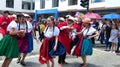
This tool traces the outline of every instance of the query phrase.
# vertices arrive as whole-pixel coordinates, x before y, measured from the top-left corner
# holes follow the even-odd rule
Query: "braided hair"
[[[55,20],[54,22],[55,18],[52,16],[51,16],[46,19],[50,19],[53,23],[53,36],[54,34],[55,24]],[[47,31],[49,26],[48,25],[45,31],[46,34]]]

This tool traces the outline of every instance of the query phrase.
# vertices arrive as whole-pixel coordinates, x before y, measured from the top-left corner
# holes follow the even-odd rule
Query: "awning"
[[[58,9],[43,9],[41,10],[35,10],[35,13],[34,20],[37,20],[37,15],[40,14],[49,14],[54,13],[55,14],[55,18],[58,19]]]

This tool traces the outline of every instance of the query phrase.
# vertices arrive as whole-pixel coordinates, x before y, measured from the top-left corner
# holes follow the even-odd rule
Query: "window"
[[[59,3],[59,0],[52,0],[52,7],[58,7]]]
[[[40,0],[40,7],[41,9],[45,8],[45,0]]]
[[[61,0],[61,2],[67,1],[65,0]]]
[[[104,2],[106,0],[91,0],[92,3]]]
[[[68,0],[68,5],[77,5],[78,0]]]
[[[31,1],[33,2],[29,1],[31,2],[26,1],[22,1],[22,9],[33,10],[34,10],[35,4],[35,2]]]
[[[35,2],[32,2],[32,10],[34,10],[35,6]]]
[[[14,8],[14,0],[6,0],[6,7],[13,8]]]
[[[25,9],[30,10],[30,4],[31,6],[30,2],[22,1],[22,9]]]

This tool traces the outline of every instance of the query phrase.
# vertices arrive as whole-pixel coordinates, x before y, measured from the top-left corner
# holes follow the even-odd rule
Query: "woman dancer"
[[[23,54],[26,53],[26,52],[28,48],[28,25],[25,19],[24,20],[25,16],[24,15],[24,18],[23,18],[21,23],[18,24],[18,28],[19,30],[23,30],[25,34],[26,35],[22,38],[18,38],[18,42],[19,52],[19,57],[17,61],[17,63],[21,63],[21,65],[25,66],[26,65],[24,61]],[[23,58],[22,60],[20,59]]]
[[[81,63],[82,67],[86,67],[87,66],[86,63],[86,56],[88,55],[92,55],[92,43],[91,38],[95,37],[99,35],[98,31],[92,27],[91,26],[90,24],[91,20],[90,18],[85,18],[83,22],[84,22],[85,27],[83,28],[81,32],[78,32],[78,34],[82,34],[84,37],[82,44],[81,51],[80,50],[81,54],[81,57],[83,61],[83,63],[82,65]],[[94,35],[93,36],[93,34],[94,34]]]
[[[28,41],[28,46],[25,52],[23,54],[22,53],[18,59],[18,64],[20,61],[22,65],[25,66],[26,66],[25,62],[24,61],[27,55],[27,53],[28,53],[32,52],[33,48],[33,36],[35,40],[36,38],[33,28],[32,24],[28,21],[29,17],[25,16],[25,17],[22,22],[26,23],[26,24],[28,28],[28,33],[27,31],[26,36],[28,36],[28,40],[27,43]]]
[[[59,55],[61,55],[65,53],[66,51],[63,45],[63,44],[58,41],[58,37],[60,32],[58,28],[55,26],[54,17],[52,16],[50,16],[47,20],[48,25],[44,31],[44,34],[45,38],[44,38],[40,49],[40,53],[39,60],[41,64],[45,64],[46,62],[47,66],[48,67],[55,67],[54,66],[54,59],[53,61],[54,56]],[[49,64],[50,60],[52,63],[52,65],[50,66],[50,62]]]
[[[22,18],[23,16],[19,14],[18,16],[17,14],[17,20],[13,21],[8,25],[7,30],[8,34],[5,36],[3,38],[0,42],[0,56],[5,56],[6,57],[1,67],[9,67],[9,65],[11,62],[13,58],[17,58],[18,56],[19,51],[18,50],[18,42],[17,37],[19,36],[20,37],[24,37],[24,33],[21,29],[19,32],[18,27],[18,23],[22,21]]]
[[[73,44],[76,45],[76,46],[72,54],[78,57],[78,55],[79,57],[81,53],[79,52],[81,49],[83,38],[83,36],[81,35],[76,35],[76,36],[75,40]],[[84,24],[81,18],[79,16],[78,18],[78,22],[73,25],[77,32],[79,32],[84,28]]]
[[[69,28],[71,27],[67,26],[67,22],[64,21],[66,20],[62,17],[59,17],[58,19],[58,23],[59,22],[57,26],[60,30],[60,33],[58,37],[59,41],[63,44],[66,50],[67,51],[62,55],[60,55],[58,59],[58,62],[60,66],[63,66],[61,65],[66,63],[65,60],[66,56],[66,52],[68,53],[70,54],[70,43],[71,41],[69,37]]]

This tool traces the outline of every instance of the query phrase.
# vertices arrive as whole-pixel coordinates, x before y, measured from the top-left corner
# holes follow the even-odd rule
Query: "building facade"
[[[81,6],[80,5],[81,1],[80,3],[80,0],[35,0],[35,10],[51,9],[55,9],[54,8],[58,9],[59,13],[64,14],[62,13],[67,14],[73,14],[77,11],[79,11],[85,13],[86,8],[84,8]],[[89,4],[89,9],[94,11],[100,14],[113,13],[113,12],[118,13],[120,13],[120,3],[119,5],[120,1],[120,0],[90,0],[89,2],[90,6]]]
[[[0,7],[1,5],[0,10],[0,11],[4,11],[7,10],[11,12],[20,12],[31,13],[29,14],[34,13],[35,4],[35,0],[1,0],[0,3]]]
[[[80,4],[81,3],[80,0],[1,0],[0,3],[0,11],[3,11],[8,10],[14,12],[25,12],[31,14],[33,14],[35,11],[36,10],[50,9],[54,9],[54,8],[58,9],[59,13],[61,14],[65,13],[63,14],[73,14],[77,11],[79,11],[85,13],[86,8],[81,7]],[[102,14],[116,12],[116,13],[120,13],[120,0],[90,0],[89,5],[90,3],[90,10],[93,10],[98,13]]]

